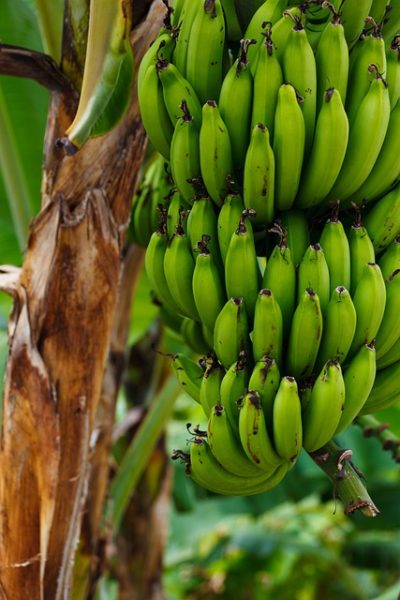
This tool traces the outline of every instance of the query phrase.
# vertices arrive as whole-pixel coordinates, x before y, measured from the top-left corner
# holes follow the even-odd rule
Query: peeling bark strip
[[[136,93],[120,126],[107,135],[89,141],[75,157],[65,157],[55,147],[55,140],[65,132],[75,109],[64,96],[53,95],[46,138],[43,209],[31,226],[28,247],[21,273],[12,290],[15,301],[4,397],[2,441],[0,457],[0,598],[10,600],[59,600],[70,598],[71,574],[90,471],[90,441],[99,399],[115,310],[120,273],[120,256],[129,215],[132,194],[146,143],[139,117]],[[146,47],[158,31],[163,12],[161,0],[155,1],[146,21],[136,33],[134,47],[137,66]],[[10,281],[3,286],[10,291]]]

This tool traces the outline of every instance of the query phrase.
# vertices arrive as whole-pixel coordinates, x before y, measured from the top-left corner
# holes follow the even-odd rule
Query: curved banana
[[[305,163],[298,192],[295,203],[300,209],[316,206],[324,200],[331,190],[341,170],[345,157],[349,136],[349,123],[339,91],[330,87],[326,91],[316,124],[314,138],[308,161]],[[324,176],[320,177],[322,172]]]
[[[199,149],[199,132],[198,127],[190,113],[185,101],[183,101],[180,107],[182,111],[182,117],[178,120],[172,137],[170,149],[170,164],[172,176],[179,192],[186,201],[192,204],[195,193],[195,190],[191,182],[194,179],[198,179],[201,173]]]
[[[400,336],[398,339],[388,352],[383,355],[377,362],[377,370],[381,370],[394,364],[400,360]]]
[[[164,59],[159,59],[156,64],[156,68],[162,85],[163,91],[164,102],[172,124],[174,128],[181,115],[181,106],[183,101],[186,102],[187,109],[199,127],[202,119],[202,112],[201,105],[194,89],[187,79],[185,79],[174,64]]]
[[[397,236],[388,246],[384,253],[379,257],[378,263],[381,269],[385,281],[395,270],[400,269],[400,236]]]
[[[211,355],[202,378],[200,386],[199,399],[201,405],[206,416],[209,417],[215,404],[220,404],[220,388],[222,380],[225,374],[225,370],[215,357],[214,355]]]
[[[400,97],[400,35],[396,35],[386,53],[386,60],[387,64],[386,75],[386,80],[388,84],[389,94],[391,107],[392,111],[397,104]]]
[[[384,33],[384,37],[386,41],[387,46],[389,46],[393,39],[395,35],[398,35],[400,31],[400,4],[396,1],[391,0],[390,6],[390,10],[387,14],[387,19],[389,21],[385,24]]]
[[[168,236],[171,239],[175,232],[176,227],[180,226],[186,233],[187,225],[187,217],[190,206],[181,196],[175,188],[170,191],[168,201],[168,205],[166,221],[166,228]]]
[[[224,14],[226,26],[226,37],[228,41],[240,41],[242,37],[242,30],[235,4],[235,0],[221,0],[221,3]]]
[[[162,58],[167,60],[171,60],[172,53],[175,47],[175,38],[171,31],[166,31],[159,35],[146,52],[139,66],[137,78],[137,87],[139,100],[141,99],[143,91],[143,81],[148,68],[152,65],[155,66],[159,58]]]
[[[173,55],[173,61],[180,73],[184,76],[186,76],[187,55],[188,51],[189,39],[191,33],[193,22],[198,12],[202,7],[203,0],[195,0],[189,1],[185,0],[185,1],[180,11],[179,18],[179,34],[176,42],[176,46]]]
[[[305,143],[305,124],[303,114],[300,106],[303,101],[297,94],[292,85],[284,84],[279,89],[274,122],[273,150],[275,158],[275,205],[278,210],[290,210],[296,196],[299,185],[303,162]]]
[[[255,306],[254,319],[254,326],[252,335],[253,357],[255,362],[261,360],[263,356],[267,356],[277,362],[279,367],[282,362],[283,340],[282,313],[279,305],[274,296],[271,290],[263,288],[259,292]]]
[[[160,301],[167,307],[174,312],[180,311],[179,306],[176,304],[169,290],[164,270],[164,259],[168,244],[168,239],[164,226],[153,233],[150,239],[145,256],[145,264],[146,272],[152,288]]]
[[[373,344],[367,344],[362,346],[347,366],[344,373],[345,397],[344,409],[335,433],[336,436],[347,427],[357,416],[364,405],[370,393],[374,383],[376,372],[376,356],[375,349]]]
[[[291,253],[293,264],[297,267],[303,257],[306,250],[310,243],[308,224],[307,220],[303,211],[295,209],[291,209],[291,210],[283,212],[280,217],[281,222],[287,233],[287,245]]]
[[[281,61],[287,44],[287,41],[293,27],[295,19],[303,20],[303,13],[300,7],[294,6],[284,11],[280,19],[273,24],[272,31],[273,44],[277,54],[277,58]]]
[[[179,383],[187,394],[189,394],[196,402],[200,403],[200,387],[203,376],[203,371],[199,364],[193,361],[184,354],[183,353],[172,355],[172,364]]]
[[[298,295],[297,300],[299,304],[306,289],[312,288],[318,296],[322,313],[325,314],[326,308],[329,302],[330,296],[330,275],[327,260],[326,262],[325,254],[320,244],[315,244],[309,246],[305,253],[303,258],[300,263],[298,271]]]
[[[310,398],[306,408],[303,414],[303,444],[305,449],[309,452],[314,452],[331,440],[335,432],[340,421],[345,402],[345,384],[339,363],[335,361],[328,361],[324,366],[321,372],[313,386]]]
[[[286,0],[265,0],[254,13],[244,35],[245,39],[255,39],[257,44],[249,49],[249,59],[251,65],[255,62],[262,40],[262,32],[264,24],[268,22],[274,23],[280,19],[287,3]]]
[[[380,268],[376,263],[367,263],[364,267],[363,271],[353,297],[354,306],[356,310],[357,318],[356,328],[352,344],[349,351],[349,356],[352,356],[363,344],[368,343],[375,339],[381,325],[385,309],[386,297],[386,289]]]
[[[314,366],[318,353],[323,331],[323,319],[318,295],[311,289],[307,289],[303,294],[299,303],[296,309],[292,320],[286,356],[286,372],[297,379],[306,377],[312,374]]]
[[[199,322],[185,316],[182,320],[180,328],[180,334],[185,344],[194,352],[200,355],[204,355],[208,353],[211,349],[208,343],[205,341],[202,330],[202,326]]]
[[[337,214],[333,214],[325,223],[320,239],[320,244],[322,247],[329,270],[330,288],[330,296],[338,286],[342,286],[350,290],[351,272],[350,246],[342,224]]]
[[[153,231],[152,226],[152,203],[153,191],[151,187],[143,186],[138,191],[134,198],[133,213],[131,217],[130,228],[129,230],[133,241],[140,246],[146,248],[149,243]]]
[[[268,224],[273,220],[274,214],[275,167],[275,158],[270,144],[269,133],[268,129],[262,123],[258,123],[252,130],[250,142],[245,158],[243,184],[243,198],[245,207],[251,209],[255,210],[255,222],[264,226]]]
[[[399,309],[400,303],[400,269],[396,269],[386,280],[386,300],[385,309],[382,321],[375,340],[376,354],[378,360],[387,353],[400,337],[400,313]]]
[[[204,182],[208,192],[215,203],[220,206],[228,192],[228,186],[227,181],[228,177],[232,175],[233,169],[231,144],[229,134],[226,126],[222,119],[217,105],[214,100],[209,100],[204,105],[202,111],[202,123],[200,131],[200,159],[201,171]]]
[[[273,470],[284,461],[279,457],[275,451],[266,426],[265,419],[258,393],[251,390],[243,397],[239,418],[239,430],[240,438],[244,451],[250,460],[261,469],[266,472]]]
[[[190,242],[192,252],[195,258],[201,252],[201,245],[198,243],[204,241],[206,235],[208,248],[210,251],[217,266],[222,265],[219,249],[217,229],[217,216],[214,210],[215,206],[209,196],[200,196],[195,198],[193,205],[189,213],[187,223],[187,232]]]
[[[228,300],[221,311],[216,320],[214,330],[214,349],[221,363],[227,369],[238,360],[239,356],[242,351],[248,353],[250,344],[248,318],[245,306],[244,299],[235,297]]]
[[[400,360],[390,366],[378,371],[370,395],[365,403],[359,413],[360,415],[378,412],[387,408],[398,402],[400,395]]]
[[[180,335],[180,330],[182,325],[183,317],[178,316],[177,312],[164,304],[155,296],[152,299],[153,304],[157,305],[159,312],[159,317],[163,325],[168,328],[174,333]]]
[[[271,437],[273,434],[273,407],[276,394],[280,384],[281,378],[278,366],[275,360],[264,355],[255,365],[248,382],[248,389],[258,393],[264,415],[267,428]]]
[[[238,226],[244,209],[242,198],[237,194],[229,194],[226,198],[218,214],[218,240],[221,257],[224,264],[225,264],[226,256],[231,238]]]
[[[232,364],[227,371],[221,383],[220,392],[220,399],[221,403],[224,408],[231,427],[239,440],[239,403],[247,390],[249,379],[248,361],[246,352],[241,352],[237,361]]]
[[[357,41],[364,28],[364,23],[366,18],[369,14],[370,9],[372,5],[372,0],[347,0],[340,5],[340,7],[342,14],[342,21],[345,33],[346,39],[350,49]]]
[[[361,222],[359,213],[357,213],[356,218],[354,222],[348,231],[348,237],[350,250],[351,266],[351,295],[353,296],[361,278],[364,268],[367,263],[375,263],[375,251],[371,240],[366,229]]]
[[[373,205],[370,211],[365,217],[364,222],[366,228],[369,234],[376,253],[380,253],[383,250],[394,240],[396,236],[400,234],[400,183],[395,188]]]
[[[294,377],[287,376],[282,378],[275,399],[273,407],[273,433],[274,446],[278,455],[282,458],[292,463],[296,461],[302,447],[303,429],[302,425],[301,404],[296,381]]]
[[[356,327],[357,314],[349,292],[345,287],[339,286],[333,292],[324,317],[324,329],[316,364],[317,369],[319,369],[330,360],[337,360],[340,364],[344,364],[352,343]]]

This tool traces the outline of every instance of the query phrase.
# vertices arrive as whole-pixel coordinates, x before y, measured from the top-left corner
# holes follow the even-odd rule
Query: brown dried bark
[[[121,256],[134,186],[146,143],[134,92],[132,103],[120,125],[106,136],[88,141],[78,154],[67,158],[55,145],[55,140],[63,135],[73,116],[75,105],[71,97],[53,94],[46,140],[42,211],[31,224],[27,250],[21,272],[0,272],[0,286],[14,295],[14,307],[10,325],[10,351],[5,382],[2,440],[0,461],[0,598],[11,600],[56,600],[70,597],[72,568],[80,531],[82,512],[87,494],[93,433],[113,324],[120,278]],[[161,2],[155,1],[146,20],[134,34],[136,65],[160,26]]]

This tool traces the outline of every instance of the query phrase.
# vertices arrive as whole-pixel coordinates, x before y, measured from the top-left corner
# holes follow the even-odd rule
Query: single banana
[[[387,14],[387,18],[388,22],[385,24],[384,31],[384,36],[386,43],[387,47],[389,47],[395,35],[398,35],[400,32],[400,4],[396,0],[392,0],[390,4],[390,10]]]
[[[221,383],[220,392],[220,400],[224,408],[232,429],[239,440],[239,403],[246,392],[248,387],[250,373],[248,367],[248,360],[246,352],[241,352],[237,361],[232,364],[227,371]]]
[[[180,314],[191,318],[195,320],[199,320],[199,316],[196,307],[193,295],[192,286],[192,281],[195,265],[190,248],[190,242],[183,229],[179,224],[165,252],[164,259],[164,271],[168,289],[175,303],[179,308]]]
[[[345,391],[346,389],[344,408],[338,425],[334,435],[337,435],[351,424],[362,409],[370,393],[374,383],[376,372],[376,356],[375,349],[373,344],[367,344],[362,346],[347,366],[344,375]]]
[[[324,317],[324,329],[316,364],[318,371],[328,360],[337,360],[340,364],[344,364],[352,343],[356,327],[356,323],[357,317],[355,308],[349,292],[345,287],[339,286],[333,292]]]
[[[254,13],[244,35],[245,39],[255,39],[257,44],[249,49],[249,60],[252,65],[256,60],[257,53],[262,42],[262,32],[264,24],[268,22],[274,23],[280,19],[287,3],[285,0],[265,0]]]
[[[275,451],[267,429],[261,403],[260,398],[257,392],[250,390],[243,398],[242,404],[240,409],[239,424],[239,431],[241,443],[244,450],[250,461],[266,472],[273,470],[283,461]]]
[[[252,227],[249,219],[254,211],[248,210],[243,211],[237,228],[232,235],[225,258],[225,286],[228,297],[243,297],[247,315],[251,319],[253,318],[261,278],[257,258]]]
[[[381,23],[386,16],[387,9],[390,5],[391,0],[373,0],[371,8],[368,14],[373,18],[376,23]]]
[[[400,360],[390,366],[378,371],[370,395],[365,403],[359,413],[360,415],[378,412],[395,404],[400,399]]]
[[[176,304],[169,290],[164,270],[164,259],[168,244],[168,239],[165,226],[152,233],[145,255],[145,266],[150,284],[158,299],[170,310],[174,312],[180,311],[179,305]]]
[[[356,310],[357,318],[356,328],[352,344],[349,352],[349,356],[353,356],[363,344],[368,343],[375,339],[381,325],[385,309],[386,295],[386,289],[380,268],[376,263],[367,263],[364,267],[363,271],[353,297],[354,306]]]
[[[176,46],[173,55],[173,61],[179,72],[184,76],[186,76],[187,55],[188,53],[189,39],[191,33],[193,22],[199,10],[202,10],[202,0],[193,0],[189,2],[185,0],[184,4],[181,9],[179,16],[179,34],[176,42]]]
[[[291,209],[291,210],[283,212],[280,217],[281,222],[287,233],[287,245],[290,250],[293,263],[296,268],[303,257],[306,250],[310,243],[308,225],[308,223],[303,211],[295,209]]]
[[[377,360],[387,353],[400,337],[400,313],[399,309],[400,303],[400,269],[396,269],[386,280],[386,300],[385,309],[382,321],[375,340],[376,352]]]
[[[344,105],[346,99],[349,69],[349,52],[341,19],[340,11],[338,13],[331,4],[332,18],[323,30],[318,43],[316,51],[317,81],[318,85],[317,102],[318,111],[323,103],[326,90],[333,88],[337,90]]]
[[[199,242],[200,251],[196,259],[192,282],[193,288],[193,294],[196,307],[202,323],[211,332],[213,332],[216,319],[221,311],[226,301],[226,297],[224,285],[220,271],[213,256],[208,247],[208,240],[207,236],[203,236],[202,242]]]
[[[326,262],[325,254],[320,244],[315,244],[309,246],[305,253],[303,258],[300,263],[298,271],[298,296],[297,300],[299,304],[306,289],[312,288],[318,296],[322,313],[325,314],[330,297],[330,275],[327,260]]]
[[[261,45],[258,51],[258,57],[257,64],[255,68],[251,65],[254,76],[253,93],[253,102],[251,122],[251,130],[259,123],[265,124],[270,134],[272,140],[274,126],[275,112],[279,90],[283,82],[282,68],[276,54],[272,40],[270,23],[267,23],[265,31],[265,40]]]
[[[221,404],[217,404],[212,408],[208,424],[208,439],[209,445],[214,456],[221,465],[229,472],[242,477],[249,477],[258,476],[262,472],[258,466],[251,462],[243,450],[239,440],[237,439],[227,416],[225,409]]]
[[[202,111],[203,119],[200,131],[200,163],[202,176],[208,192],[211,197],[217,206],[221,206],[224,199],[228,192],[228,185],[227,180],[233,171],[232,154],[230,138],[227,128],[221,117],[217,104],[214,100],[209,100],[204,105]]]
[[[242,199],[238,194],[229,194],[226,198],[218,214],[218,242],[223,263],[225,264],[226,256],[230,241],[232,236],[239,224],[244,207]]]
[[[183,319],[183,317],[181,317],[173,310],[168,306],[164,305],[155,295],[152,299],[153,304],[157,305],[159,312],[159,317],[163,325],[171,330],[174,334],[180,335],[180,331]]]
[[[303,20],[303,13],[300,6],[294,6],[284,11],[280,19],[273,24],[272,31],[273,44],[277,54],[277,58],[282,62],[288,39],[291,33],[295,19]]]
[[[364,28],[364,23],[366,18],[369,14],[370,9],[372,5],[372,0],[347,0],[340,5],[340,9],[342,13],[342,21],[345,33],[346,39],[350,49],[357,41]]]
[[[180,330],[180,334],[183,340],[188,347],[194,352],[200,355],[204,355],[208,353],[211,349],[208,343],[205,341],[202,330],[202,326],[199,322],[185,316],[182,320]]]
[[[396,35],[386,53],[386,60],[387,64],[386,75],[386,79],[388,86],[391,107],[392,111],[397,104],[400,97],[400,35]]]
[[[278,366],[275,360],[264,355],[255,365],[248,382],[248,389],[258,393],[264,415],[267,428],[270,436],[273,436],[273,407],[276,394],[280,384],[281,378]]]
[[[227,370],[233,363],[237,361],[241,351],[248,353],[250,344],[248,318],[243,297],[235,297],[229,299],[221,311],[216,320],[214,330],[214,349],[220,361]]]
[[[173,127],[175,127],[177,122],[181,116],[181,106],[183,101],[186,102],[187,109],[197,125],[200,126],[202,115],[201,105],[194,89],[187,79],[186,80],[174,64],[164,59],[158,59],[156,67],[162,86],[165,105]]]
[[[200,403],[206,416],[209,417],[215,404],[220,404],[220,388],[222,380],[225,374],[225,370],[215,357],[213,355],[208,363],[201,382],[199,396]]]
[[[304,291],[300,301],[296,309],[292,320],[286,356],[286,372],[297,379],[306,377],[312,374],[320,346],[323,330],[323,319],[318,295],[310,288]]]
[[[289,34],[283,56],[283,71],[285,81],[293,86],[303,99],[303,102],[301,106],[304,118],[305,126],[305,153],[307,156],[310,150],[314,133],[316,110],[317,86],[317,77],[315,57],[312,49],[308,40],[306,32],[299,18],[294,18],[294,25]]]
[[[343,226],[337,215],[336,210],[325,223],[320,239],[320,244],[324,252],[329,271],[330,289],[330,297],[338,286],[342,286],[349,290],[350,289],[351,273],[350,246]]]
[[[323,367],[321,372],[313,386],[309,402],[303,414],[303,444],[305,449],[309,452],[314,452],[323,446],[331,440],[335,432],[340,421],[345,402],[345,384],[339,363],[335,361],[328,361]]]
[[[364,268],[367,263],[375,263],[375,251],[371,240],[365,227],[362,225],[359,211],[356,214],[356,219],[348,231],[348,237],[350,250],[351,268],[351,295],[354,296],[355,291],[360,281]]]
[[[219,97],[219,108],[221,116],[228,130],[232,149],[233,166],[236,172],[242,173],[246,151],[249,141],[249,134],[251,118],[251,113],[253,101],[253,80],[247,59],[247,52],[253,40],[241,40],[240,47],[239,56],[230,68],[223,81]]]
[[[280,367],[282,362],[283,340],[282,313],[278,303],[275,298],[271,290],[263,288],[259,292],[255,306],[254,321],[254,326],[252,335],[253,357],[255,362],[261,360],[263,356],[267,356],[277,362]]]
[[[197,362],[195,362],[182,353],[172,355],[172,364],[179,383],[186,393],[190,395],[196,402],[200,403],[200,387],[203,376],[203,371]]]
[[[400,361],[400,336],[398,339],[388,352],[381,357],[377,362],[377,369],[380,370],[385,369],[399,361]]]
[[[217,100],[222,81],[223,59],[225,40],[225,21],[220,0],[204,0],[198,9],[192,23],[187,51],[186,76],[194,88],[202,104],[209,100]]]
[[[195,199],[192,207],[189,213],[187,223],[187,233],[189,238],[192,251],[195,259],[201,250],[201,246],[197,242],[202,241],[203,236],[207,236],[207,244],[215,262],[218,267],[222,264],[219,250],[217,228],[217,216],[215,210],[215,206],[209,196],[200,196]]]
[[[395,182],[399,181],[400,177],[400,137],[398,134],[400,127],[400,100],[391,112],[387,131],[382,148],[372,170],[366,180],[356,192],[347,200],[346,205],[352,203],[360,204],[370,202],[388,192]]]
[[[229,42],[234,41],[239,42],[243,36],[242,35],[242,29],[237,12],[235,4],[235,0],[221,0],[221,3],[224,14],[226,27],[226,37]]]
[[[364,220],[365,226],[369,234],[376,253],[380,253],[394,240],[396,236],[400,234],[400,183],[395,188],[373,205],[370,211],[366,216]]]
[[[152,216],[151,212],[152,208],[152,203],[153,191],[151,187],[143,186],[138,192],[134,200],[133,214],[131,215],[130,231],[132,239],[136,244],[145,248],[148,246],[151,236],[153,232],[152,227]]]
[[[305,124],[303,114],[300,106],[303,101],[297,94],[294,88],[288,84],[284,84],[279,88],[274,125],[273,150],[275,158],[275,205],[278,210],[290,210],[296,196],[299,185],[303,162],[305,143]]]
[[[309,157],[303,168],[303,172],[295,204],[302,209],[316,206],[322,202],[332,189],[341,170],[345,157],[349,136],[349,123],[339,91],[330,87],[325,93],[323,102],[316,123],[314,138]],[[325,174],[321,178],[321,173]]]
[[[273,407],[273,433],[274,446],[278,455],[289,462],[294,463],[297,459],[302,447],[303,429],[302,425],[301,404],[299,396],[297,384],[295,378],[290,376],[284,376],[281,381],[275,399]]]
[[[187,225],[187,216],[191,206],[184,200],[175,188],[174,188],[169,192],[166,226],[168,237],[171,239],[174,234],[176,227],[180,225],[186,233]]]
[[[155,66],[159,58],[159,57],[170,60],[175,46],[175,38],[171,31],[166,31],[158,36],[149,48],[140,63],[138,71],[137,86],[139,101],[143,95],[143,84],[145,75],[149,66]]]
[[[255,223],[265,226],[273,220],[274,214],[275,167],[275,158],[270,144],[269,133],[268,129],[262,123],[258,123],[252,130],[250,143],[246,155],[244,167],[243,190],[244,207],[255,210]]]
[[[397,236],[388,246],[384,253],[379,257],[378,263],[381,269],[385,281],[395,270],[400,269],[400,236]]]
[[[199,128],[200,123],[196,124],[188,109],[186,102],[184,100],[181,105],[182,117],[177,121],[171,142],[170,151],[170,163],[172,176],[179,192],[186,201],[192,204],[195,191],[191,181],[200,177],[199,133]]]
[[[371,66],[377,75],[370,85],[369,91],[363,99],[353,122],[350,121],[349,139],[346,153],[342,168],[327,200],[346,200],[363,184],[372,170],[383,144],[386,134],[390,116],[390,102],[386,83],[372,64]]]

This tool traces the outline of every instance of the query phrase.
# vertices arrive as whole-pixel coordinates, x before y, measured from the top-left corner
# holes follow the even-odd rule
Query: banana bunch
[[[359,414],[369,414],[394,404],[400,397],[400,140],[400,2],[375,0],[306,1],[266,0],[248,20],[236,13],[235,0],[177,0],[158,36],[143,59],[138,72],[138,91],[143,123],[159,157],[152,162],[136,195],[131,228],[136,241],[146,247],[145,267],[164,322],[180,335],[196,356],[174,355],[172,363],[181,386],[203,409],[208,428],[194,430],[189,452],[176,451],[174,457],[184,461],[189,475],[205,488],[220,494],[256,494],[277,485],[296,462],[302,448],[313,453],[347,428]]]

